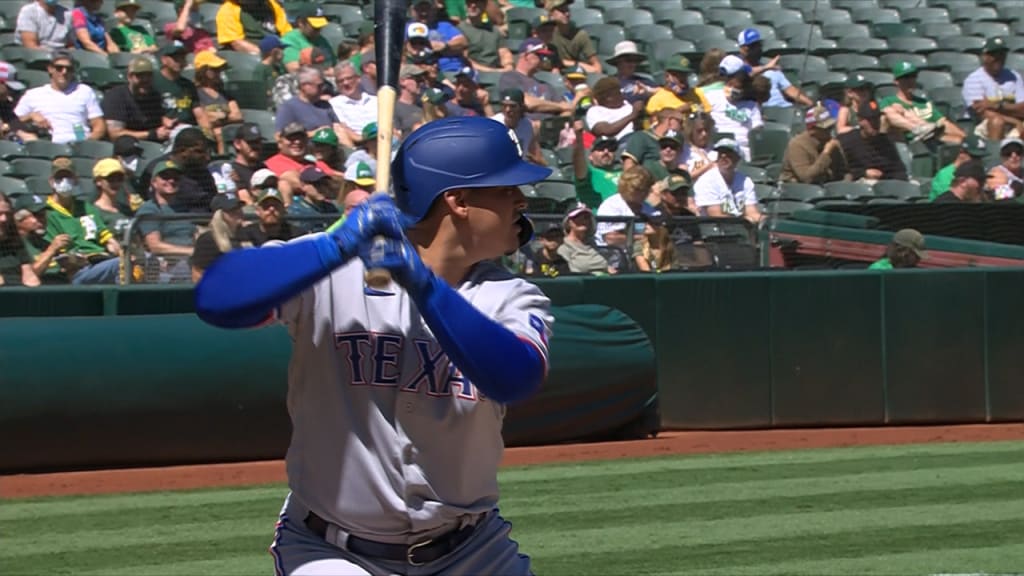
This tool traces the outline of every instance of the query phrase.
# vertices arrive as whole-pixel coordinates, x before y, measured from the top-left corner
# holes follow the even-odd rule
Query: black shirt
[[[161,125],[164,114],[162,99],[161,95],[154,90],[144,95],[133,94],[127,85],[123,85],[112,88],[103,98],[102,110],[107,121],[117,121],[125,124],[125,129],[134,131],[147,130],[153,130]]]
[[[946,192],[936,197],[933,201],[933,203],[963,203],[964,201],[958,197],[951,191],[946,190]]]
[[[249,190],[251,186],[250,184],[252,176],[255,172],[266,167],[262,162],[258,162],[253,166],[249,166],[241,164],[236,161],[231,161],[231,165],[233,168],[239,179],[238,188],[245,190]]]
[[[209,211],[209,204],[217,193],[216,181],[205,166],[187,167],[175,160],[172,152],[157,157],[148,164],[139,176],[141,195],[144,199],[150,199],[150,184],[154,167],[159,163],[169,159],[183,166],[183,172],[178,188],[177,201],[189,208],[189,212],[204,212]]]
[[[25,264],[31,264],[32,260],[28,253],[22,240],[13,227],[5,237],[0,239],[0,276],[3,280],[2,286],[22,286],[21,266]]]
[[[838,136],[838,140],[846,157],[848,166],[853,179],[858,180],[864,177],[866,170],[872,168],[880,170],[882,174],[880,179],[901,180],[908,180],[906,168],[893,142],[887,135],[879,134],[866,139],[861,136],[859,130],[854,130]]]
[[[280,240],[285,241],[289,240],[295,236],[288,222],[282,221],[276,233],[270,235],[263,231],[259,224],[253,224],[245,226],[239,229],[238,234],[238,240],[242,243],[249,242],[253,246],[260,246],[270,240]]]

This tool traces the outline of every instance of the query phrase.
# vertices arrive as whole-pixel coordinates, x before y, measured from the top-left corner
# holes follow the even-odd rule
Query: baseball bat
[[[403,50],[405,25],[408,9],[408,0],[378,0],[375,4],[375,20],[374,29],[378,92],[377,137],[376,145],[377,157],[376,188],[375,194],[388,194],[391,180],[391,165],[393,122]],[[366,285],[379,289],[386,287],[391,281],[390,273],[384,269],[368,269],[365,274]]]

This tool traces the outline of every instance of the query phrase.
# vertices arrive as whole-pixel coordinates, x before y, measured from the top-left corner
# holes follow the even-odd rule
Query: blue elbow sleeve
[[[328,235],[323,234],[277,246],[243,249],[226,253],[209,268],[195,288],[195,306],[197,314],[204,322],[223,328],[245,328],[255,326],[267,320],[275,308],[291,299],[344,263],[340,250],[334,240]]]
[[[472,383],[488,397],[500,403],[510,403],[526,399],[540,388],[545,375],[545,359],[535,346],[519,337],[511,331],[483,314],[453,289],[437,277],[433,277],[428,287],[413,296],[422,315],[447,356]]]

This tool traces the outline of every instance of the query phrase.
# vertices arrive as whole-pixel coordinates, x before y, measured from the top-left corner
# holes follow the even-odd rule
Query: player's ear
[[[461,189],[456,189],[445,192],[443,197],[449,211],[453,216],[464,219],[468,214],[468,205],[466,201],[466,191]]]

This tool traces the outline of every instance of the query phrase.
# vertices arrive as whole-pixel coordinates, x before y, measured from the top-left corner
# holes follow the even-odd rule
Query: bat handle
[[[387,269],[379,268],[372,268],[366,270],[364,274],[364,280],[367,286],[380,290],[387,288],[392,283],[392,278],[390,273]],[[373,239],[373,244],[371,250],[371,255],[376,255],[382,252],[386,243],[386,239],[382,236],[378,236]]]
[[[376,178],[377,190],[374,194],[383,194],[388,195],[391,179],[391,162],[394,110],[397,97],[396,90],[391,86],[381,86],[378,91],[378,129],[376,145],[377,157],[377,167]],[[378,289],[385,289],[392,281],[391,274],[385,269],[369,269],[365,272],[364,279],[367,286]],[[374,245],[373,250],[377,250],[385,241],[383,237],[376,237],[373,241]]]

